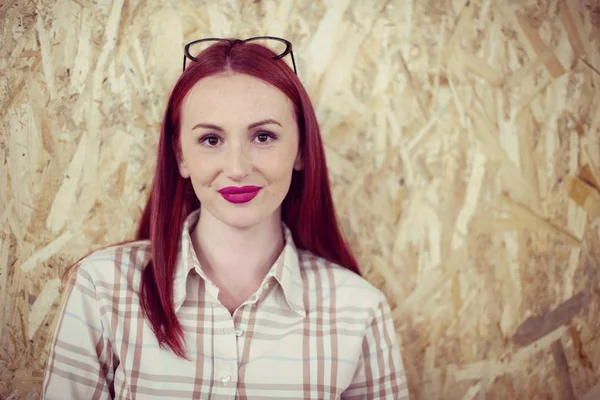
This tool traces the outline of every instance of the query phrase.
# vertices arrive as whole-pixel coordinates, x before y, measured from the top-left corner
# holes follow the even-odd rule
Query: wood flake
[[[50,310],[54,303],[59,297],[60,279],[57,278],[47,281],[31,308],[29,315],[28,326],[28,339],[32,340],[39,328],[42,322]]]

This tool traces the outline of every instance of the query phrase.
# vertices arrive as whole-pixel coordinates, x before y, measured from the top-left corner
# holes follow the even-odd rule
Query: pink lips
[[[246,203],[252,200],[258,193],[262,188],[257,186],[250,186],[236,187],[232,186],[230,187],[226,187],[218,191],[222,196],[226,200],[232,203],[237,204]]]

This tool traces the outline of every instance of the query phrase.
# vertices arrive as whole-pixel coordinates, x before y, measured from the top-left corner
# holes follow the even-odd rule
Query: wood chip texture
[[[180,0],[4,0],[0,8],[0,398],[38,398],[47,354],[63,292],[58,280],[69,264],[95,248],[130,238],[148,194],[161,118],[169,91],[180,73],[184,43],[198,38],[269,35],[282,36],[292,41],[298,72],[312,98],[323,133],[334,198],[343,228],[367,279],[386,293],[392,309],[413,399],[497,399],[598,398],[600,369],[600,60],[600,3],[593,0],[422,0],[327,1],[323,0]]]

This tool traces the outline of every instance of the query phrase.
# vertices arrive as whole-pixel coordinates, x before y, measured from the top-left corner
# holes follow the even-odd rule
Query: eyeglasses
[[[288,41],[282,38],[270,36],[259,36],[242,40],[240,39],[209,38],[196,40],[189,43],[184,47],[183,70],[185,72],[186,60],[189,59],[193,61],[197,61],[199,60],[190,53],[190,47],[191,47],[200,43],[214,41],[223,41],[229,43],[231,49],[236,44],[241,44],[258,40],[270,40],[279,42],[285,44],[285,49],[279,54],[272,59],[277,60],[282,58],[289,54],[290,54],[294,72],[297,75],[296,65],[292,49],[292,44]]]

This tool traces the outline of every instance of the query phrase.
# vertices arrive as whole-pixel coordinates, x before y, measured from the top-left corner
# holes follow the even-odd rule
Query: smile
[[[256,197],[259,192],[262,188],[257,186],[250,186],[236,187],[232,186],[230,187],[226,187],[218,191],[224,199],[231,203],[238,204],[245,203],[249,202]]]

